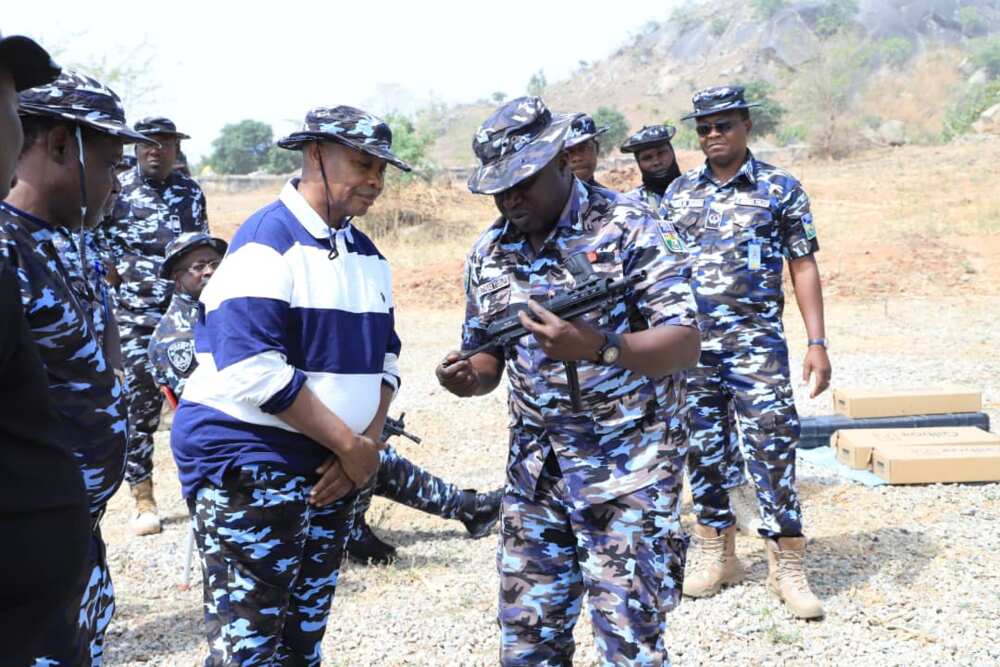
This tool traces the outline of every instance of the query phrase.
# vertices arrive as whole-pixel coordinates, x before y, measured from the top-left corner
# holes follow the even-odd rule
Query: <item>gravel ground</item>
[[[764,548],[758,540],[742,539],[738,548],[749,568],[749,581],[708,600],[686,601],[672,614],[666,639],[676,666],[722,661],[735,665],[839,665],[861,660],[874,665],[992,665],[1000,663],[1000,530],[1000,484],[869,488],[840,482],[825,470],[802,464],[799,477],[810,550],[809,568],[816,592],[826,601],[827,619],[808,623],[794,620],[766,594]],[[325,643],[326,665],[494,665],[497,656],[495,535],[475,542],[466,538],[463,527],[376,499],[369,519],[381,535],[400,547],[401,562],[385,568],[344,567]],[[992,420],[1000,419],[998,299],[838,300],[827,307],[836,385],[965,382],[982,388]],[[139,539],[128,537],[128,491],[117,494],[104,523],[119,604],[107,641],[107,665],[195,665],[202,657],[200,576],[191,590],[179,590],[187,522],[165,436],[158,435],[155,481],[166,525],[162,535]],[[502,483],[506,444],[506,408],[501,394],[463,402],[439,391],[431,372],[434,364],[457,338],[460,311],[409,310],[398,314],[403,341],[404,390],[393,412],[406,410],[409,429],[425,438],[422,446],[403,441],[396,446],[418,463],[465,487],[489,488]],[[583,617],[578,630],[577,665],[597,663],[588,621]],[[795,374],[799,372],[803,336],[797,314],[787,316]],[[808,401],[799,389],[800,410],[805,415],[829,413],[829,395]]]

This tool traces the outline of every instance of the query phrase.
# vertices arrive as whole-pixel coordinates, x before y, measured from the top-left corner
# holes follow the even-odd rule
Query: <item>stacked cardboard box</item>
[[[870,469],[878,476],[893,484],[951,482],[975,482],[1000,481],[1000,437],[979,428],[964,426],[943,426],[922,428],[844,429],[835,432],[829,440],[839,461],[854,469]],[[863,389],[834,390],[834,410],[852,418],[872,418],[978,412],[981,408],[981,393],[956,386],[937,389],[877,390]]]

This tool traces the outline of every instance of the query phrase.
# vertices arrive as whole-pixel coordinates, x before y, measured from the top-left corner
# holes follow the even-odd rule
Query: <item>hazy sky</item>
[[[152,113],[167,115],[193,138],[184,145],[190,159],[203,155],[222,126],[248,117],[267,121],[279,136],[294,128],[310,106],[344,104],[363,106],[378,99],[379,84],[398,84],[419,100],[434,95],[450,103],[472,101],[502,91],[512,96],[522,93],[531,74],[542,68],[550,82],[566,76],[582,60],[594,61],[608,54],[648,20],[667,17],[672,1],[627,0],[571,2],[535,0],[510,0],[435,2],[239,2],[175,0],[171,2],[74,1],[9,2],[0,13],[2,34],[28,34],[59,55],[60,63],[118,63],[139,44],[146,44],[153,56],[147,76],[159,86],[152,99],[144,99],[126,109],[130,122]]]

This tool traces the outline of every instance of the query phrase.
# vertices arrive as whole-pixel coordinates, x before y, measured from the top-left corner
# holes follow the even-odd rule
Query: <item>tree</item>
[[[507,98],[507,94],[502,91],[496,91],[491,95],[491,99],[494,103],[498,104],[502,104]]]
[[[762,105],[749,110],[754,124],[754,133],[763,136],[775,134],[779,129],[782,120],[786,113],[786,109],[778,102],[771,97],[775,89],[771,83],[763,80],[754,80],[744,84],[746,99],[751,102],[757,102]]]
[[[800,101],[811,128],[810,141],[818,154],[828,157],[840,157],[848,153],[849,126],[848,115],[851,108],[854,78],[864,72],[871,57],[871,46],[849,35],[842,35],[830,41],[810,67],[802,71],[795,85],[795,98]]]
[[[432,170],[434,166],[427,156],[428,148],[433,144],[435,137],[432,133],[425,131],[420,131],[409,118],[401,114],[394,113],[386,115],[385,120],[388,124],[392,132],[392,152],[413,167],[414,171],[425,173]]]
[[[531,76],[527,85],[526,90],[527,94],[531,96],[542,96],[547,86],[547,81],[543,70],[541,68]]]
[[[260,121],[246,119],[238,123],[225,125],[216,139],[212,143],[212,152],[206,162],[217,172],[224,174],[247,174],[262,168],[268,160],[273,143],[273,131],[269,125]]]
[[[822,37],[831,37],[850,25],[859,10],[857,0],[828,0],[821,5],[819,15],[814,28],[815,32]]]
[[[784,8],[786,4],[786,0],[751,0],[751,5],[758,19],[767,20],[774,16],[777,12]]]
[[[1000,37],[992,37],[994,38],[976,40],[973,50],[972,56],[972,60],[977,66],[986,70],[989,78],[997,78],[1000,74]]]
[[[607,155],[611,150],[616,148],[624,141],[628,134],[628,123],[624,115],[614,107],[599,107],[592,117],[598,128],[606,126],[610,129],[598,138],[600,147],[600,155]]]
[[[262,166],[264,170],[271,174],[288,174],[300,169],[302,160],[300,151],[290,150],[281,148],[276,145],[271,145],[266,157],[264,164]]]

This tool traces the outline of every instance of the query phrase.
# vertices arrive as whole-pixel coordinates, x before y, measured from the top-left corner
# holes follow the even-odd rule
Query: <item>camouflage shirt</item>
[[[572,497],[582,505],[604,502],[643,487],[673,472],[672,463],[685,441],[683,375],[651,379],[618,366],[578,362],[583,411],[572,412],[564,363],[547,358],[532,335],[521,337],[511,349],[494,351],[506,361],[512,434],[507,476],[514,487],[530,495],[549,451],[553,448]],[[695,302],[689,286],[690,261],[668,223],[660,223],[649,209],[609,190],[594,188],[576,181],[562,216],[537,254],[526,237],[501,217],[476,242],[466,266],[467,311],[463,331],[463,349],[472,349],[486,342],[486,330],[491,322],[508,314],[508,307],[532,299],[543,300],[572,288],[574,281],[564,262],[578,253],[588,254],[597,275],[622,280],[646,271],[646,278],[627,291],[625,297],[582,316],[600,330],[620,332],[667,325],[695,326]]]
[[[625,193],[625,196],[644,203],[654,211],[657,211],[661,205],[663,197],[655,192],[647,188],[645,184],[640,184],[639,186]]]
[[[110,499],[123,479],[127,436],[126,411],[120,365],[113,363],[111,356],[117,354],[117,333],[113,317],[107,311],[108,319],[96,321],[93,314],[102,312],[101,302],[106,296],[106,288],[90,276],[90,287],[84,287],[77,255],[62,257],[57,249],[73,242],[67,232],[5,204],[0,204],[0,253],[15,265],[26,317],[45,366],[53,403],[62,420],[58,428],[61,439],[68,443],[81,468],[92,511],[97,511]],[[81,290],[101,288],[89,301],[85,300]]]
[[[197,361],[194,354],[194,324],[198,317],[198,301],[187,294],[176,292],[165,315],[159,321],[150,340],[148,351],[153,370],[153,374],[156,384],[169,386],[177,398],[181,398],[185,382],[197,366]]]
[[[116,205],[111,219],[101,226],[102,244],[113,258],[122,281],[118,291],[119,319],[122,323],[153,328],[168,307],[173,289],[172,282],[159,278],[159,269],[164,259],[166,245],[182,232],[195,231],[208,232],[205,196],[194,180],[174,170],[163,182],[143,177],[139,166],[122,174],[120,199],[128,206]]]
[[[817,251],[819,246],[807,196],[798,181],[787,172],[755,159],[748,151],[748,157],[737,174],[726,183],[718,183],[707,163],[698,169],[687,172],[673,182],[665,194],[660,213],[677,230],[694,258],[694,287],[699,309],[699,325],[703,333],[720,334],[739,328],[754,327],[780,328],[783,306],[782,275],[784,258],[801,258]]]

